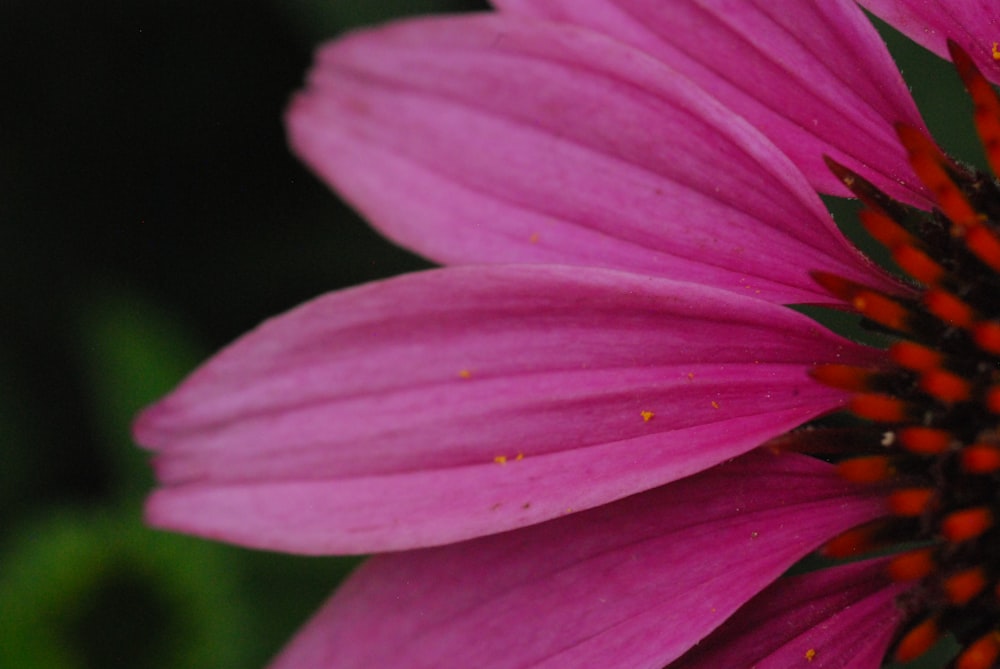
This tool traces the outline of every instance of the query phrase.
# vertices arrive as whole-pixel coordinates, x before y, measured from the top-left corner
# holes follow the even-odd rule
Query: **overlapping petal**
[[[947,39],[955,41],[970,55],[987,78],[1000,84],[1000,5],[994,0],[859,0],[860,4],[917,42],[944,58],[949,58]]]
[[[928,196],[913,173],[892,127],[898,121],[921,126],[920,116],[881,38],[852,0],[828,0],[777,3],[770,0],[758,0],[736,3],[725,0],[499,0],[493,2],[503,11],[584,25],[643,49],[690,78],[747,119],[780,147],[822,192],[848,194],[821,160],[827,154],[868,178],[901,200],[928,207]]]
[[[449,546],[373,558],[351,577],[275,662],[275,669],[333,666],[342,668],[407,666],[415,669],[453,667],[583,667],[660,669],[722,623],[737,607],[774,580],[786,567],[831,535],[881,512],[878,497],[860,494],[837,477],[831,466],[803,456],[756,452],[697,476],[596,509],[521,530]],[[748,666],[744,659],[715,667]]]
[[[154,524],[259,547],[314,553],[370,552],[439,544],[532,524],[575,510],[593,507],[703,470],[840,405],[843,396],[808,379],[806,369],[820,361],[868,362],[875,353],[842,339],[786,308],[707,287],[609,271],[567,267],[497,266],[430,271],[328,295],[269,322],[223,351],[137,421],[137,440],[158,451],[157,473],[165,487],[151,497],[148,515]]]
[[[830,568],[780,580],[749,602],[729,620],[678,661],[671,664],[669,669],[717,669],[721,667],[753,667],[757,669],[786,669],[799,666],[820,669],[877,669],[881,666],[892,637],[903,616],[894,599],[908,586],[891,582],[886,576],[884,559]]]
[[[808,276],[808,270],[826,270],[891,290],[898,289],[845,242],[809,184],[782,153],[753,128],[661,62],[641,51],[582,28],[493,15],[411,21],[341,39],[321,50],[306,90],[295,99],[289,113],[290,140],[298,153],[385,234],[408,247],[444,263],[556,263],[611,268],[700,282],[784,303],[831,301]]]
[[[878,354],[837,337],[779,304],[831,301],[808,275],[818,269],[894,293],[900,287],[843,240],[813,189],[843,193],[820,159],[828,153],[902,200],[928,205],[891,127],[922,122],[881,40],[852,1],[770,3],[763,0],[497,0],[501,14],[410,21],[350,36],[326,47],[288,114],[290,142],[309,164],[389,237],[431,258],[458,267],[390,280],[323,297],[268,322],[215,357],[137,421],[136,439],[157,452],[158,489],[146,508],[154,525],[257,547],[314,554],[383,552],[353,575],[275,662],[279,669],[323,666],[660,667],[878,667],[900,616],[878,562],[853,565],[774,582],[790,565],[835,533],[883,513],[880,494],[845,483],[823,461],[754,447],[842,404],[844,395],[809,381],[806,371],[820,362],[875,363]],[[998,12],[979,1],[861,0],[863,4],[939,52],[946,34],[967,47],[996,82],[995,45],[983,18]]]

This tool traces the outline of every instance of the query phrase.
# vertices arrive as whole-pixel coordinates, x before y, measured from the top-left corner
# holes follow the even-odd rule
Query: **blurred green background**
[[[325,291],[426,266],[424,262],[382,241],[297,163],[286,150],[281,123],[282,108],[300,83],[316,44],[351,27],[405,14],[476,9],[477,2],[326,0],[219,1],[163,0],[114,1],[16,0],[0,5],[0,115],[0,289],[6,315],[0,328],[0,428],[4,457],[0,480],[0,668],[257,667],[266,663],[354,563],[349,560],[293,557],[250,551],[145,529],[141,521],[142,499],[153,483],[145,455],[130,442],[129,423],[136,410],[165,392],[204,357],[265,318]],[[939,139],[959,155],[978,160],[964,99],[949,68],[890,34],[892,44]]]
[[[204,357],[265,318],[329,290],[426,266],[424,262],[384,242],[344,207],[287,152],[280,116],[290,95],[300,84],[317,44],[349,28],[403,14],[473,9],[476,3],[442,0],[366,2],[295,0],[251,1],[124,0],[0,2],[0,277],[5,316],[0,327],[0,428],[4,457],[0,480],[0,668],[33,669],[262,667],[323,600],[352,563],[337,559],[310,559],[245,550],[146,529],[141,522],[142,498],[153,485],[146,454],[132,445],[128,427],[134,412],[169,389]]]

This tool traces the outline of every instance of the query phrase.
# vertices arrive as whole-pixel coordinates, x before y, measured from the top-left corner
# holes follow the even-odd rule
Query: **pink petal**
[[[404,667],[444,669],[452,667],[541,667],[659,668],[691,647],[800,557],[833,534],[880,513],[880,502],[839,480],[829,465],[800,455],[757,452],[697,476],[593,510],[513,532],[440,548],[375,557],[354,574],[280,656],[274,669],[306,667]],[[735,662],[718,667],[746,666]]]
[[[485,15],[476,17],[412,21],[349,36],[321,50],[307,90],[292,103],[288,118],[291,142],[298,153],[381,230],[402,244],[443,263],[550,263],[605,267],[694,281],[754,294],[779,303],[831,301],[809,278],[808,270],[826,270],[894,290],[898,288],[843,240],[815,193],[786,157],[753,129],[661,63],[622,44],[579,28]]]
[[[786,669],[790,667],[808,667],[812,669],[877,669],[881,666],[894,632],[902,620],[902,613],[895,604],[895,599],[908,586],[889,581],[885,574],[885,559],[837,567],[779,580],[748,603],[730,619],[681,659],[670,665],[669,669],[717,669],[721,667],[753,667],[757,669]]]
[[[1000,5],[994,0],[859,0],[860,4],[917,42],[943,58],[949,58],[946,42],[949,37],[963,47],[972,57],[987,78],[1000,84]]]
[[[809,380],[805,372],[817,361],[869,361],[873,353],[838,337],[784,307],[705,287],[602,270],[564,267],[493,266],[442,270],[407,276],[323,297],[262,325],[208,362],[172,394],[142,414],[136,426],[137,441],[158,451],[158,474],[165,487],[153,495],[147,512],[153,524],[258,547],[313,553],[373,552],[445,543],[540,522],[574,509],[589,508],[709,468],[842,403],[843,395]]]
[[[892,127],[897,120],[922,127],[920,115],[882,40],[861,11],[849,0],[796,2],[700,0],[494,0],[503,11],[575,23],[615,37],[648,52],[690,78],[747,119],[778,145],[822,192],[847,195],[843,185],[833,177],[821,159],[826,153],[904,201],[929,207],[929,197],[914,174]]]

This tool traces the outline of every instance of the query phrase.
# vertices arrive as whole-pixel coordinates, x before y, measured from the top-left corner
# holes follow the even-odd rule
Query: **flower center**
[[[901,125],[896,128],[915,171],[936,198],[937,208],[928,213],[894,201],[866,180],[830,160],[830,168],[867,208],[859,214],[865,230],[889,250],[895,262],[914,280],[909,292],[892,295],[829,274],[815,273],[815,280],[865,318],[869,324],[896,337],[882,365],[868,368],[839,365],[817,365],[812,374],[819,382],[852,392],[849,410],[863,421],[857,427],[817,429],[788,436],[813,450],[847,452],[837,467],[847,480],[884,487],[888,510],[885,517],[842,534],[827,544],[823,552],[832,557],[844,557],[891,546],[905,546],[888,563],[892,578],[914,584],[901,603],[908,619],[893,648],[895,659],[903,662],[923,654],[945,633],[951,632],[963,648],[953,665],[959,669],[990,669],[1000,657],[1000,186],[994,178],[953,162],[919,129]],[[952,43],[952,58],[975,104],[975,122],[993,173],[1000,176],[1000,98],[964,52]]]

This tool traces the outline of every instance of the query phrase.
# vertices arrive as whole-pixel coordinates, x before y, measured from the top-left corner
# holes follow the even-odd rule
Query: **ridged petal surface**
[[[272,669],[407,667],[421,669],[600,667],[604,669],[659,669],[695,644],[802,555],[833,534],[881,512],[878,498],[858,493],[836,475],[831,466],[803,456],[757,452],[694,477],[596,509],[521,530],[440,548],[374,557],[353,575],[280,656]],[[750,666],[744,661],[715,665],[715,669]]]
[[[860,4],[917,42],[943,58],[949,58],[946,42],[948,38],[958,43],[974,60],[987,78],[1000,85],[1000,4],[992,0],[859,0]]]
[[[602,267],[705,283],[783,303],[832,302],[807,273],[821,269],[892,290],[899,289],[843,239],[813,189],[786,156],[752,127],[652,55],[583,28],[502,15],[414,20],[348,36],[321,49],[305,90],[296,97],[288,113],[290,141],[300,156],[381,231],[405,246],[445,264],[494,263],[552,263]],[[880,145],[870,144],[871,155],[881,155]]]
[[[806,0],[786,3],[769,0],[551,0],[494,0],[502,11],[583,25],[643,49],[690,78],[747,119],[787,153],[820,191],[844,195],[848,193],[821,161],[827,154],[869,179],[894,196],[925,208],[929,206],[928,195],[910,167],[892,126],[897,121],[921,127],[921,118],[893,61],[871,23],[851,0]]]
[[[209,361],[170,395],[146,411],[136,423],[137,441],[157,451],[157,471],[163,487],[149,500],[149,520],[156,525],[265,548],[311,553],[363,553],[439,544],[536,523],[575,510],[596,506],[701,471],[842,404],[844,396],[807,378],[814,362],[866,362],[875,353],[846,341],[786,308],[707,287],[608,271],[568,267],[508,266],[446,269],[403,277],[325,296],[264,324]]]
[[[885,559],[829,568],[780,580],[749,602],[729,620],[678,661],[670,664],[669,669],[718,669],[724,667],[753,667],[757,669],[786,669],[799,666],[813,669],[879,669],[897,627],[903,620],[902,611],[896,606],[895,599],[908,586],[889,581],[885,572]]]

